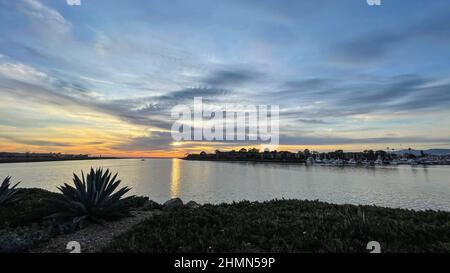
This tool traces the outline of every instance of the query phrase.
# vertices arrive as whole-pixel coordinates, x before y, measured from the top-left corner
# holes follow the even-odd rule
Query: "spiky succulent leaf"
[[[58,188],[62,194],[60,198],[51,201],[61,207],[61,213],[57,215],[70,215],[73,217],[86,217],[95,221],[99,219],[120,217],[129,213],[124,201],[135,196],[124,198],[123,197],[131,188],[125,187],[116,190],[120,184],[121,180],[117,180],[117,173],[113,176],[109,169],[105,170],[101,169],[94,170],[92,167],[90,171],[86,176],[81,171],[81,179],[78,175],[74,174],[73,181],[74,187],[65,183]]]
[[[18,199],[17,194],[18,190],[16,189],[17,185],[21,182],[16,183],[14,186],[10,187],[11,185],[11,181],[10,183],[11,178],[12,177],[8,176],[3,181],[0,187],[0,206],[5,206],[17,201]]]

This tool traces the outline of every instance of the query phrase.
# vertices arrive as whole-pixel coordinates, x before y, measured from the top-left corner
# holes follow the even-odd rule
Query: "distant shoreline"
[[[307,161],[284,161],[280,160],[260,159],[257,160],[253,159],[213,159],[207,158],[209,159],[195,158],[189,158],[185,157],[180,159],[183,159],[181,160],[194,161],[217,162],[240,162],[261,163],[273,163],[286,164],[290,164],[305,165]]]
[[[303,165],[328,166],[343,167],[367,167],[386,166],[390,166],[394,167],[399,166],[450,166],[450,163],[445,162],[438,164],[423,164],[419,163],[415,164],[361,164],[363,163],[354,164],[342,163],[344,164],[322,163],[315,163],[309,164],[305,161],[276,160],[266,159],[229,159],[195,158],[189,158],[185,157],[181,160],[193,161],[216,162],[245,163],[243,162],[252,163],[267,163],[280,164]]]
[[[87,158],[1,158],[0,160],[0,164],[7,163],[27,163],[42,162],[63,161],[74,161],[95,160],[116,159],[121,159],[123,158],[113,157],[91,157]]]
[[[222,151],[216,150],[215,153],[207,153],[203,151],[199,154],[189,154],[182,159],[188,160],[199,161],[244,162],[255,162],[272,163],[317,165],[334,166],[360,166],[409,165],[413,166],[418,165],[450,165],[450,155],[437,155],[427,154],[422,150],[418,156],[411,153],[399,155],[389,151],[381,151],[365,150],[361,152],[346,152],[339,150],[332,152],[312,152],[307,149],[295,153],[290,151],[272,151],[266,150],[262,152],[255,148],[247,149],[243,148],[238,151]]]

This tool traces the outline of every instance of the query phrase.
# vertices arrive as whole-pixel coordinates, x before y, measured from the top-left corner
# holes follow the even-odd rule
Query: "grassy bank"
[[[450,252],[450,213],[429,211],[424,212],[368,206],[336,205],[315,201],[280,200],[261,203],[244,202],[218,205],[204,205],[197,208],[181,207],[162,210],[149,219],[138,224],[129,231],[116,237],[103,251],[108,252],[267,252],[367,252],[366,247],[367,243],[374,240],[380,242],[383,252]],[[61,223],[45,220],[46,216],[53,214],[56,208],[45,200],[60,194],[38,189],[19,189],[20,201],[6,208],[0,208],[0,252],[24,252],[62,234],[69,235],[85,227],[73,226],[69,223]],[[139,209],[159,210],[161,206],[154,204],[150,207],[147,198],[136,198],[129,201],[128,206]],[[106,234],[109,223],[104,223]]]
[[[260,203],[241,202],[233,204],[205,205],[197,209],[182,208],[165,213],[143,222],[130,231],[116,238],[104,251],[109,252],[259,252],[367,252],[366,247],[368,242],[374,240],[380,242],[383,252],[450,252],[450,212],[418,212],[369,206],[335,205],[314,201],[283,200]]]

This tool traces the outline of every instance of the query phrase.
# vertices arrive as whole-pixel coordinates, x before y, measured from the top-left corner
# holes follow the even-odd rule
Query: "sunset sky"
[[[213,103],[276,104],[280,106],[280,150],[310,149],[315,150],[360,150],[365,149],[450,148],[450,0],[421,1],[407,0],[384,1],[377,7],[367,5],[366,0],[282,1],[244,0],[209,1],[189,0],[143,1],[81,0],[81,5],[68,5],[65,0],[0,0],[0,151],[82,153],[123,156],[181,156],[188,152],[250,146],[245,143],[191,142],[174,143],[169,131],[173,123],[170,114],[172,107],[179,104],[191,104],[195,95]]]

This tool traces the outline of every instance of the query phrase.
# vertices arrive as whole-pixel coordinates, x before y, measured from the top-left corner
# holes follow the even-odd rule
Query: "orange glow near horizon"
[[[153,127],[134,124],[115,116],[87,108],[71,105],[52,105],[37,103],[31,101],[24,104],[19,100],[8,98],[7,103],[0,111],[7,119],[18,118],[21,122],[32,125],[23,127],[6,124],[0,125],[0,144],[0,151],[9,152],[53,153],[74,154],[88,154],[92,156],[180,158],[189,153],[199,153],[203,151],[213,153],[216,149],[224,151],[238,150],[242,148],[259,148],[259,145],[251,144],[243,146],[229,142],[185,141],[176,141],[170,142],[170,135],[164,137],[158,145],[159,137],[168,131],[162,132]],[[387,146],[398,150],[411,148],[418,149],[427,149],[433,146],[419,143],[383,143],[373,144],[322,145],[279,145],[277,151],[288,151],[295,152],[306,149],[319,152],[332,151],[340,149],[347,151],[360,151],[368,149],[377,150],[386,150]],[[362,135],[358,131],[344,133],[338,132],[331,134],[336,137],[359,138],[364,137],[369,138],[373,135]],[[437,136],[442,138],[447,134],[441,131]],[[151,143],[154,139],[157,143],[154,147]],[[383,137],[383,135],[376,135],[376,137]],[[441,148],[450,147],[442,145]],[[416,135],[413,131],[410,135]]]
[[[92,156],[135,158],[153,157],[158,158],[181,158],[190,153],[199,153],[203,151],[213,154],[215,150],[225,151],[238,150],[242,148],[248,149],[253,148],[259,149],[259,145],[237,146],[219,144],[212,142],[209,143],[205,142],[196,144],[192,143],[188,145],[172,145],[170,150],[158,150],[136,151],[118,150],[110,147],[106,144],[102,145],[76,145],[64,147],[45,147],[33,145],[26,145],[9,142],[2,142],[0,145],[0,151],[11,152],[52,153],[75,154],[88,154]],[[427,149],[426,145],[417,144],[406,145],[392,144],[367,144],[327,145],[279,145],[277,151],[287,151],[294,152],[301,151],[308,149],[312,151],[325,152],[338,150],[351,151],[361,151],[369,149],[376,150],[385,150],[389,147],[398,150],[407,149],[410,147],[414,149]]]

